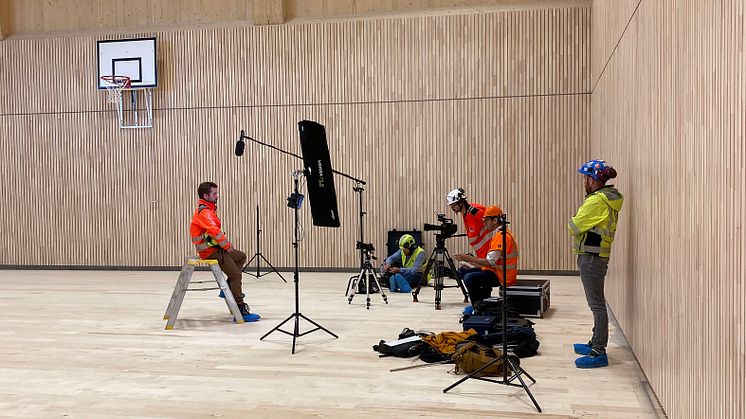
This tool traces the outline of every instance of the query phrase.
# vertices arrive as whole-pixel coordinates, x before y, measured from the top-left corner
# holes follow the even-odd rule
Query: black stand
[[[502,256],[502,265],[503,281],[501,281],[501,290],[502,300],[501,304],[502,314],[502,354],[487,364],[471,373],[443,390],[444,394],[468,379],[475,379],[509,386],[522,387],[528,395],[539,413],[543,411],[532,394],[521,376],[525,374],[533,383],[537,382],[529,374],[508,355],[507,332],[507,297],[506,290],[507,268],[507,258]],[[502,379],[497,380],[478,376],[481,371],[496,363],[502,361],[503,365],[502,371],[503,375]],[[500,225],[500,230],[502,234],[502,244],[503,250],[507,248],[506,244],[507,226],[509,223],[505,214],[499,215]],[[512,376],[508,378],[508,370],[512,371]],[[521,384],[513,383],[517,379]]]
[[[291,354],[295,354],[296,340],[298,337],[306,335],[321,329],[335,338],[339,337],[304,315],[299,310],[299,240],[298,236],[299,226],[299,204],[293,206],[294,208],[294,217],[295,225],[293,246],[295,253],[294,281],[295,289],[295,311],[291,315],[260,338],[262,340],[273,332],[277,331],[289,335],[293,337]],[[303,171],[293,171],[294,189],[294,196],[299,196],[299,178],[303,175]],[[299,323],[300,317],[317,327],[310,330],[300,333],[299,328]],[[294,328],[292,333],[280,328],[292,318],[294,321]]]
[[[267,275],[273,272],[277,273],[284,282],[287,283],[285,279],[269,261],[265,258],[261,252],[260,247],[260,239],[261,231],[259,223],[259,207],[257,204],[256,211],[256,226],[257,234],[256,247],[256,253],[252,257],[247,263],[242,272],[257,278]],[[264,273],[260,273],[260,259],[264,260],[271,270]],[[247,271],[251,264],[256,258],[256,274]]]
[[[380,284],[371,263],[371,259],[375,260],[376,258],[370,254],[374,250],[370,244],[364,244],[359,242],[357,247],[361,248],[361,251],[364,256],[364,261],[359,276],[353,277],[348,285],[348,303],[350,305],[358,289],[358,285],[360,281],[365,281],[366,295],[366,309],[370,309],[370,293],[371,277],[378,288],[385,303],[388,304],[387,297],[383,288]]]
[[[427,283],[427,276],[433,267],[435,268],[434,282],[435,296],[435,310],[441,310],[441,295],[442,289],[456,287],[454,286],[445,286],[443,273],[445,269],[446,261],[452,271],[456,276],[457,285],[461,290],[464,296],[464,303],[469,302],[468,294],[458,271],[448,251],[445,246],[445,237],[436,234],[436,245],[426,265],[422,279],[415,290],[412,292],[413,302],[418,302],[418,295],[423,285]]]
[[[358,193],[359,215],[360,220],[359,225],[360,230],[359,235],[359,239],[358,243],[364,243],[364,217],[366,213],[363,209],[363,195],[365,182],[359,181],[355,178],[356,186],[352,187],[354,192]],[[365,266],[365,262],[364,249],[360,248],[360,269],[363,270]],[[347,289],[349,290],[351,283],[359,276],[353,276],[349,278]]]

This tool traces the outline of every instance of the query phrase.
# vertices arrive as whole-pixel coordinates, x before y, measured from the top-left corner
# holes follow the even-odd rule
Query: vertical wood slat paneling
[[[0,59],[18,66],[14,71],[0,75],[0,91],[7,92],[0,99],[0,114],[63,112],[96,112],[110,109],[102,93],[96,89],[96,40],[144,36],[158,36],[160,87],[153,92],[157,109],[209,107],[340,103],[408,100],[433,100],[553,94],[581,94],[587,91],[586,73],[571,74],[577,57],[583,57],[587,48],[587,32],[580,42],[572,37],[577,27],[587,27],[588,8],[571,8],[559,13],[551,9],[498,13],[319,23],[312,24],[191,30],[154,33],[131,33],[124,36],[87,36],[45,39],[9,39],[0,44]],[[562,42],[553,44],[553,34],[543,29],[551,20]],[[500,54],[483,48],[493,42],[501,45]],[[392,46],[410,42],[418,40],[412,47],[403,50]],[[330,38],[341,40],[346,45],[330,45]],[[569,74],[554,82],[555,74]],[[466,55],[471,46],[480,52]],[[39,72],[41,62],[49,69]],[[481,26],[483,31],[469,30]],[[488,77],[496,69],[495,77]]]
[[[250,254],[254,252],[254,205],[262,205],[263,251],[276,266],[292,266],[292,213],[284,205],[291,188],[290,172],[301,162],[249,143],[243,159],[233,157],[234,140],[241,129],[270,144],[299,153],[296,122],[310,118],[326,124],[334,168],[366,179],[366,238],[384,253],[386,230],[420,228],[424,222],[435,222],[433,211],[447,212],[443,197],[452,187],[463,186],[476,202],[500,204],[511,214],[522,251],[521,269],[572,270],[565,222],[582,198],[574,170],[588,150],[589,95],[582,93],[587,85],[587,74],[570,75],[576,58],[587,55],[589,9],[570,8],[562,11],[515,11],[482,15],[397,19],[159,33],[162,85],[156,92],[155,128],[146,131],[119,130],[102,92],[95,91],[95,39],[91,37],[7,41],[0,44],[0,57],[12,67],[0,76],[2,88],[15,94],[12,101],[2,94],[2,160],[17,164],[1,166],[0,173],[10,184],[22,185],[27,192],[13,203],[20,220],[2,216],[0,228],[9,232],[28,231],[29,240],[14,233],[0,237],[0,264],[101,265],[145,266],[178,264],[182,256],[192,251],[186,232],[198,183],[211,178],[222,186],[220,210],[230,237]],[[358,235],[357,200],[347,179],[336,179],[344,229],[313,228],[308,210],[301,211],[306,234],[302,246],[303,266],[350,267],[358,263],[354,247]],[[53,82],[59,71],[77,81],[60,80],[58,90],[44,97],[36,87],[39,81]],[[462,238],[448,243],[452,251],[467,250]],[[554,21],[553,35],[539,29]],[[428,232],[425,243],[430,249],[434,242]]]
[[[746,237],[744,230],[746,197],[746,80],[744,3],[738,0],[666,2],[643,0],[634,15],[615,17],[630,24],[612,55],[594,42],[594,69],[598,68],[597,57],[609,62],[592,94],[591,129],[592,155],[607,158],[619,169],[618,185],[626,197],[607,281],[607,292],[610,305],[660,401],[671,418],[746,418]],[[593,5],[593,34],[598,32],[596,16],[611,16],[619,5],[614,1],[596,1]]]

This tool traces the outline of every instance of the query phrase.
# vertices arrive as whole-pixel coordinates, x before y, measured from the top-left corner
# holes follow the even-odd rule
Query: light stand
[[[359,243],[364,243],[364,217],[367,213],[363,210],[363,194],[364,190],[363,186],[367,184],[364,180],[356,178],[336,170],[331,171],[336,174],[352,180],[355,184],[352,191],[358,193],[359,213],[360,223],[359,221],[360,232]],[[239,141],[240,144],[245,140],[250,140],[256,143],[276,150],[288,155],[301,159],[302,157],[290,152],[283,150],[271,145],[257,140],[246,135],[243,129],[240,134]],[[364,269],[364,255],[362,249],[360,252],[360,269]],[[358,277],[353,275],[348,282],[348,288],[353,279]],[[243,150],[243,146],[239,148]]]
[[[359,226],[360,230],[359,235],[359,239],[356,246],[360,251],[360,269],[365,271],[365,249],[360,248],[360,244],[364,244],[364,217],[367,213],[363,210],[363,195],[365,182],[355,180],[355,186],[353,187],[353,191],[358,194],[359,220],[360,218]],[[349,290],[352,282],[359,278],[358,274],[350,277],[347,286],[346,296]]]
[[[542,412],[541,408],[527,386],[521,375],[526,375],[533,383],[537,382],[529,374],[508,355],[507,332],[507,294],[506,290],[507,272],[507,245],[506,241],[508,220],[506,214],[501,214],[498,218],[500,225],[500,231],[502,235],[502,247],[503,251],[502,262],[502,272],[501,291],[502,299],[501,303],[502,319],[501,330],[502,328],[502,351],[501,355],[443,390],[444,394],[468,379],[475,379],[509,386],[522,387],[528,395],[536,408],[538,412]],[[503,364],[502,370],[503,374],[502,379],[496,380],[478,376],[480,372],[501,361]],[[508,378],[508,370],[512,371],[512,376]],[[517,378],[520,384],[513,383]]]
[[[298,199],[300,195],[299,190],[299,180],[300,176],[304,175],[304,171],[293,171],[294,186],[293,193],[288,200],[289,203],[293,202],[295,223],[294,240],[293,245],[295,252],[294,283],[295,285],[295,311],[283,321],[260,338],[261,341],[272,333],[276,331],[293,336],[292,350],[291,354],[295,354],[296,339],[301,336],[311,333],[317,330],[323,330],[335,338],[339,337],[299,312],[299,240],[298,236],[299,228],[299,215],[300,203]],[[302,160],[301,156],[281,149],[248,136],[242,129],[236,148],[236,155],[239,156],[243,154],[243,146],[244,140],[249,140],[256,143]],[[299,321],[301,317],[317,327],[302,333],[299,330]],[[364,181],[343,173],[333,170],[332,172],[352,180],[359,185],[365,185]],[[285,330],[281,329],[282,325],[294,318],[294,328],[292,333]],[[361,209],[361,234],[362,231],[362,192],[360,201]]]
[[[277,331],[289,335],[293,337],[291,354],[295,354],[296,340],[298,337],[306,335],[321,329],[335,338],[339,337],[301,313],[299,307],[299,240],[298,236],[299,226],[299,214],[300,202],[296,202],[293,206],[294,210],[294,240],[293,244],[295,256],[294,278],[295,296],[295,311],[291,315],[260,338],[262,340],[273,332]],[[292,196],[296,197],[299,196],[299,178],[303,175],[303,171],[294,171],[293,175],[294,191]],[[301,317],[317,327],[310,330],[300,333],[299,328],[299,321]],[[280,328],[286,323],[292,319],[294,320],[294,327],[292,333]]]
[[[256,253],[252,257],[246,264],[242,271],[242,272],[257,278],[267,275],[273,272],[277,273],[284,282],[287,283],[285,279],[280,273],[267,259],[261,252],[260,247],[260,239],[261,231],[259,223],[259,205],[257,205],[256,210],[256,228],[257,232],[256,249]],[[260,273],[260,259],[264,260],[271,270],[264,273]],[[247,272],[251,264],[254,259],[256,259],[256,274],[251,272]]]

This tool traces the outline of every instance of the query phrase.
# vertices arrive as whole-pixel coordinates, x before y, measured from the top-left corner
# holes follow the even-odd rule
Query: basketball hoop
[[[104,86],[107,90],[107,103],[118,103],[121,99],[122,91],[131,87],[131,81],[129,77],[125,76],[107,76],[109,75],[100,77],[100,79],[108,84]]]

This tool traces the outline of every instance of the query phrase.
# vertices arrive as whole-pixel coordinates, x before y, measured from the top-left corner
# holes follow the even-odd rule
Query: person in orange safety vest
[[[246,322],[258,321],[261,317],[257,314],[250,313],[250,308],[244,301],[244,295],[242,291],[242,269],[247,257],[245,253],[235,248],[221,229],[221,222],[216,213],[218,198],[218,185],[212,182],[204,182],[199,185],[197,192],[199,198],[198,206],[193,215],[190,227],[190,236],[200,258],[217,260],[222,271],[226,274],[229,287],[243,317]],[[223,291],[219,296],[223,297]]]
[[[463,313],[471,314],[474,304],[490,296],[493,287],[498,286],[504,282],[509,286],[514,285],[517,281],[518,246],[514,236],[510,230],[506,230],[506,248],[503,250],[503,235],[499,229],[500,225],[499,216],[503,214],[502,210],[495,206],[488,206],[484,212],[484,221],[487,229],[492,232],[489,249],[485,258],[480,258],[469,255],[461,254],[454,255],[454,259],[467,262],[480,267],[480,271],[468,273],[463,279],[464,285],[467,289],[472,305],[471,309],[467,308]],[[502,264],[503,259],[505,259],[507,280],[503,279]]]
[[[462,214],[467,238],[477,258],[485,258],[490,248],[490,242],[493,235],[485,226],[483,219],[485,206],[477,203],[468,203],[464,189],[458,188],[450,191],[446,197],[446,202],[453,211],[458,214]],[[459,268],[459,274],[463,279],[466,274],[472,272],[478,272],[482,269],[469,263],[464,265]]]

